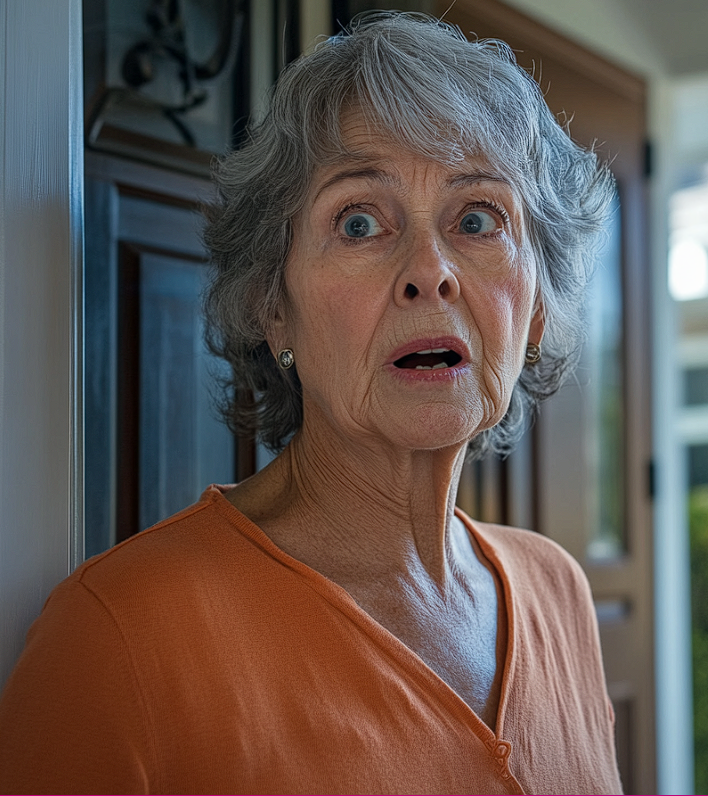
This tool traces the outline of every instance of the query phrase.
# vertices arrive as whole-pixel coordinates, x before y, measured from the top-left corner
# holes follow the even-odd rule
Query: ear
[[[529,328],[528,337],[528,342],[540,345],[542,341],[545,329],[545,307],[542,298],[538,294],[535,304]]]
[[[270,350],[274,357],[277,357],[278,352],[288,347],[289,330],[285,310],[281,302],[269,323],[265,335]]]

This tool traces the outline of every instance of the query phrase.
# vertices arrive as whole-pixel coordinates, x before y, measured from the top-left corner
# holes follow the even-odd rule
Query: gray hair
[[[312,54],[299,58],[285,69],[273,89],[268,115],[249,129],[247,143],[215,164],[218,201],[206,208],[205,241],[211,253],[214,271],[204,299],[208,346],[231,365],[222,410],[231,429],[240,434],[257,433],[266,446],[277,451],[302,424],[302,395],[296,368],[282,372],[264,341],[285,292],[285,267],[292,240],[292,222],[305,200],[314,170],[346,154],[340,128],[342,113],[354,106],[372,127],[389,135],[412,151],[445,162],[455,162],[477,152],[520,189],[545,309],[546,324],[541,362],[525,366],[514,388],[507,413],[498,425],[477,435],[470,443],[471,456],[479,458],[489,451],[507,455],[523,433],[539,401],[555,393],[577,363],[584,336],[583,305],[599,239],[614,195],[614,179],[593,153],[576,146],[550,113],[537,84],[517,63],[511,49],[500,40],[468,41],[459,29],[422,14],[380,13],[357,16],[348,30],[319,44]]]

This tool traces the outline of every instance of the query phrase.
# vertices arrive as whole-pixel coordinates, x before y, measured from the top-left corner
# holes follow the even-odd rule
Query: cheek
[[[505,409],[516,381],[523,367],[528,333],[536,291],[535,271],[528,261],[517,262],[504,279],[490,279],[479,285],[475,295],[471,300],[473,316],[479,332],[484,364],[483,375],[486,393],[497,409]]]
[[[489,280],[484,285],[480,285],[473,300],[473,314],[478,324],[485,344],[499,349],[500,354],[504,351],[512,354],[525,340],[531,318],[535,294],[535,279],[529,273],[517,274],[505,281]]]
[[[361,283],[361,279],[355,280],[340,276],[329,278],[313,269],[307,279],[293,280],[291,291],[293,310],[291,314],[291,338],[297,347],[296,355],[302,368],[316,368],[321,372],[337,371],[339,363],[347,363],[347,369],[366,355],[380,315],[376,294]]]
[[[486,419],[485,426],[491,427],[500,421],[508,409],[514,388],[523,368],[524,362],[529,315],[527,308],[529,302],[518,300],[524,297],[498,288],[493,306],[486,311],[484,323],[480,323],[480,331],[482,351],[482,366],[480,372],[480,394]]]

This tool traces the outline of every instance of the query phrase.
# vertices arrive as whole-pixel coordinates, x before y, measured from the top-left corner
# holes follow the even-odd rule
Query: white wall
[[[79,504],[74,498],[80,485],[72,475],[80,458],[74,453],[81,440],[74,428],[74,413],[81,405],[72,401],[76,357],[72,359],[74,312],[82,243],[82,127],[81,0],[3,0],[0,15],[0,50],[3,54],[3,73],[0,82],[0,162],[3,174],[0,192],[0,684],[4,682],[22,646],[27,627],[38,614],[50,589],[69,572],[73,560],[81,557]]]

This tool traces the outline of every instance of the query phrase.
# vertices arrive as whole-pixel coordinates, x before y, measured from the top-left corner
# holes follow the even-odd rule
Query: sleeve
[[[30,629],[25,649],[7,683],[0,704],[0,793],[148,793],[150,789],[151,754],[147,714],[124,638],[114,619],[98,598],[79,581],[72,580],[60,585],[50,597],[42,613]]]

